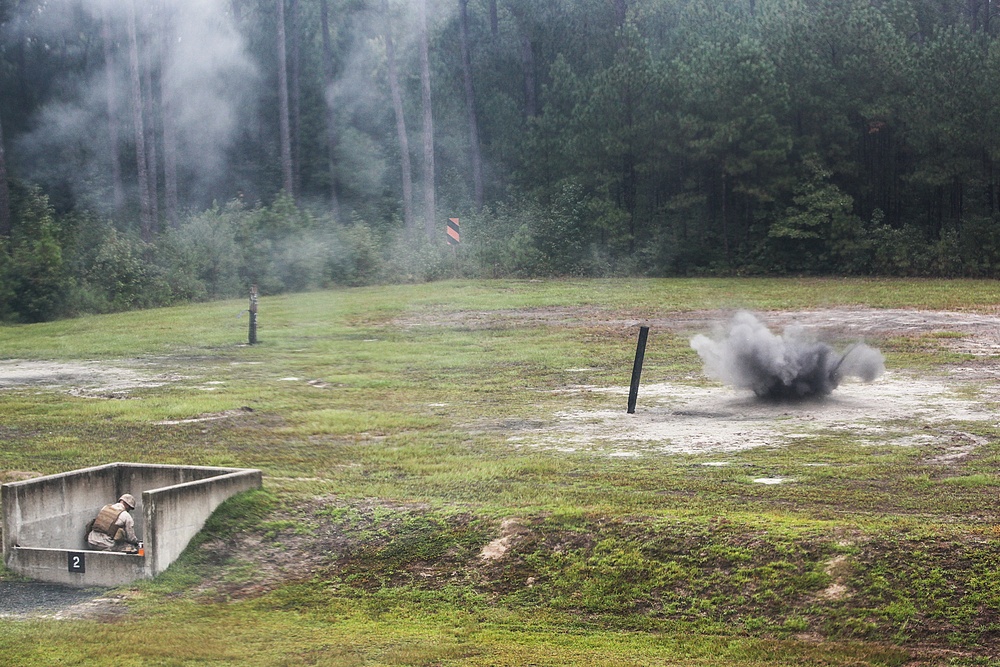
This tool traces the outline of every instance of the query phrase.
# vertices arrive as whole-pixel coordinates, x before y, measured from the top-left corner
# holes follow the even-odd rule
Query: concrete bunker
[[[215,509],[225,500],[241,492],[262,487],[262,473],[254,469],[126,463],[120,462],[1,485],[0,496],[2,507],[4,564],[14,572],[33,579],[76,586],[114,586],[145,578],[152,578],[164,570],[178,557]],[[137,534],[144,543],[144,556],[87,550],[85,526],[106,503],[114,502],[122,493],[131,493],[138,502],[133,514]]]

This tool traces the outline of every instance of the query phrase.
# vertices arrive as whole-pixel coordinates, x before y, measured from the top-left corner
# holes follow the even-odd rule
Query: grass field
[[[260,299],[259,345],[247,346],[246,302],[214,303],[0,329],[0,482],[116,461],[261,467],[265,488],[226,502],[179,560],[159,578],[113,590],[87,612],[0,618],[0,665],[141,665],[1000,665],[1000,452],[996,411],[1000,398],[1000,288],[988,281],[691,279],[453,282],[331,291]],[[777,324],[805,319],[837,345],[862,337],[886,356],[887,379],[818,406],[762,406],[707,379],[688,340],[741,307]],[[652,327],[635,420],[623,413],[639,323]]]

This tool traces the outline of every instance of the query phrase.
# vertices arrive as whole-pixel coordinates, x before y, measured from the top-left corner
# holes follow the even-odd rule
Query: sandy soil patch
[[[578,387],[577,392],[607,394],[621,397],[621,409],[559,412],[554,422],[512,435],[510,440],[520,445],[576,451],[596,450],[611,456],[654,454],[704,454],[733,452],[759,447],[787,446],[799,440],[826,434],[843,434],[862,444],[912,445],[950,443],[943,460],[961,458],[985,440],[948,426],[968,422],[996,423],[1000,418],[989,402],[964,397],[942,379],[914,377],[902,372],[888,372],[873,383],[847,382],[826,398],[794,403],[778,403],[759,400],[751,392],[740,392],[723,386],[703,387],[668,382],[641,386],[636,414],[626,414],[628,387]]]
[[[485,545],[481,551],[480,555],[480,559],[486,561],[493,561],[503,559],[507,553],[524,535],[528,533],[528,529],[516,518],[508,518],[502,521],[500,528],[500,536]]]
[[[127,398],[130,391],[137,388],[161,386],[179,378],[148,368],[127,366],[100,361],[62,362],[46,361],[6,360],[0,362],[0,391],[11,389],[64,389],[73,395],[106,398]]]
[[[824,570],[826,574],[832,578],[830,585],[825,589],[817,594],[817,598],[829,600],[840,600],[851,595],[846,583],[850,568],[848,556],[841,554],[828,561]]]
[[[563,411],[551,423],[518,425],[509,438],[513,444],[568,451],[596,451],[612,457],[631,457],[652,454],[707,454],[733,452],[758,447],[778,447],[823,434],[843,434],[862,444],[934,445],[938,454],[931,462],[949,463],[962,459],[987,441],[961,430],[961,424],[971,422],[997,424],[1000,391],[991,384],[982,384],[1000,377],[1000,365],[990,362],[1000,351],[1000,316],[990,313],[854,308],[756,313],[776,333],[793,324],[805,328],[819,340],[838,346],[861,340],[877,348],[880,338],[931,336],[942,348],[976,357],[942,375],[919,376],[904,369],[891,369],[875,382],[846,381],[828,397],[807,402],[775,403],[759,400],[753,394],[720,386],[703,386],[701,377],[641,385],[636,414],[626,415],[627,387],[574,386],[560,391],[620,396],[620,408],[591,411]],[[651,326],[651,342],[659,331],[685,336],[711,332],[733,314],[725,311],[693,311],[640,321],[620,318],[603,311],[579,307],[540,310],[453,314],[435,323],[440,326],[466,325],[473,328],[545,325],[618,327],[630,331],[642,323]],[[433,324],[427,318],[406,323],[413,327]]]

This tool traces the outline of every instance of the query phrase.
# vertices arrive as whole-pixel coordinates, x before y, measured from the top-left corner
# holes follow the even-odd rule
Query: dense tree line
[[[268,291],[451,275],[818,273],[996,276],[1000,264],[1000,6],[989,0],[183,0],[0,0],[0,317],[28,319],[231,295],[258,281]],[[462,219],[463,244],[447,249],[443,226],[449,216]]]

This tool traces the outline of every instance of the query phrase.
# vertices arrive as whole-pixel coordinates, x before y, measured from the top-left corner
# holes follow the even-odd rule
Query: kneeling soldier
[[[87,537],[88,544],[91,549],[132,553],[136,552],[139,542],[134,531],[134,521],[129,510],[134,510],[136,505],[134,497],[127,493],[122,495],[116,503],[104,506],[91,524]]]

